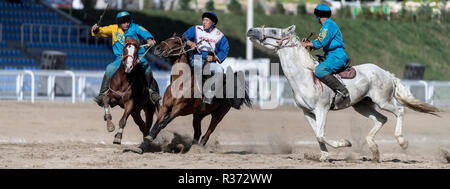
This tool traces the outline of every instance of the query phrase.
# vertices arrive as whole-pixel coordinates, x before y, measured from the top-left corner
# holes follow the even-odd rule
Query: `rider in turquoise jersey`
[[[99,95],[93,99],[94,101],[101,106],[102,104],[102,97],[109,87],[110,81],[111,78],[120,66],[121,62],[121,57],[122,50],[125,45],[125,38],[133,38],[138,40],[143,39],[152,47],[155,43],[154,38],[151,33],[143,27],[133,22],[129,13],[125,11],[117,13],[116,20],[117,24],[115,24],[103,27],[99,27],[96,23],[92,28],[92,36],[101,37],[111,37],[113,45],[113,51],[116,56],[115,61],[111,63],[107,66],[105,75],[103,79]],[[153,79],[150,65],[149,64],[145,57],[142,57],[146,51],[144,47],[141,47],[138,52],[140,59],[139,65],[143,67],[145,71],[145,75],[148,85],[148,89],[150,93],[150,99],[154,104],[161,99],[159,94],[156,89],[157,84],[153,82]]]

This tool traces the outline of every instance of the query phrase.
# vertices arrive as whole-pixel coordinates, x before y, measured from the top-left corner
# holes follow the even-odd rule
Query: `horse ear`
[[[295,25],[291,25],[291,26],[287,28],[287,33],[295,33],[296,26]]]
[[[172,37],[175,37],[177,35],[176,32],[174,32]]]

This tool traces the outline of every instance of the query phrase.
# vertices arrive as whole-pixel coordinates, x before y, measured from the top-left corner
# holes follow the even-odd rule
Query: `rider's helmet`
[[[317,17],[318,21],[320,18],[327,18],[331,17],[331,10],[329,6],[324,4],[319,4],[319,6],[318,4],[314,10],[314,15]]]
[[[119,12],[116,17],[116,20],[117,24],[125,23],[126,22],[130,22],[130,24],[132,20],[131,19],[131,15],[126,11],[121,11],[123,12]]]
[[[210,19],[214,24],[215,25],[217,25],[218,21],[218,19],[217,15],[213,12],[212,11],[210,12],[206,12],[202,14],[202,19],[205,18],[205,17]]]

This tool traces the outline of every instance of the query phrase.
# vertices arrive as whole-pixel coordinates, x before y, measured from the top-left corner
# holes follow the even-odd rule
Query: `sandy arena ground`
[[[142,141],[142,135],[130,116],[125,130],[122,145],[112,145],[114,133],[107,133],[102,109],[91,103],[72,104],[65,102],[39,102],[32,104],[28,102],[0,101],[0,168],[446,168],[450,168],[448,151],[450,150],[450,112],[442,112],[439,117],[406,110],[404,122],[404,135],[409,142],[409,148],[403,151],[394,138],[395,117],[387,112],[382,112],[390,118],[375,139],[379,146],[382,163],[371,163],[372,156],[364,140],[372,125],[371,121],[358,114],[351,108],[329,114],[326,130],[326,137],[332,139],[346,138],[354,144],[351,148],[335,149],[330,148],[330,162],[318,162],[314,157],[318,156],[320,151],[312,130],[300,110],[294,107],[283,107],[272,110],[261,110],[256,107],[253,109],[231,110],[214,132],[205,148],[193,145],[187,153],[177,153],[161,152],[138,154],[123,151],[137,146]],[[193,137],[192,116],[176,118],[160,135],[160,141],[170,141],[176,131],[184,140],[189,140]],[[112,112],[116,130],[122,110],[116,106]],[[209,117],[203,121],[202,131],[205,133],[209,122]]]

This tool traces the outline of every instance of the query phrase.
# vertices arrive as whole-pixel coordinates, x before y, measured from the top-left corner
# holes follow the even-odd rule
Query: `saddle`
[[[351,63],[351,61],[349,57],[346,64],[346,67],[342,70],[335,74],[334,73],[335,77],[337,75],[342,79],[353,79],[356,75],[356,70],[350,65]],[[325,59],[324,56],[319,55],[315,55],[318,57],[319,64],[326,60]]]

